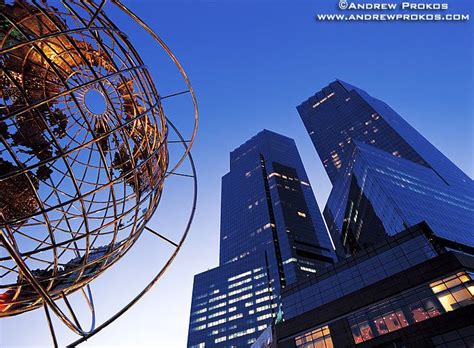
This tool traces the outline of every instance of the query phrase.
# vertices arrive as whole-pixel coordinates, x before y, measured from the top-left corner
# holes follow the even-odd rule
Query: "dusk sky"
[[[330,190],[330,184],[296,110],[296,106],[337,78],[363,89],[373,96],[386,102],[472,178],[474,170],[473,122],[474,84],[473,72],[474,2],[470,0],[449,0],[450,12],[470,14],[472,20],[464,22],[317,22],[314,17],[319,13],[338,13],[336,0],[287,1],[263,0],[198,1],[184,0],[122,0],[158,33],[180,60],[189,76],[197,94],[200,111],[198,136],[193,151],[198,172],[199,190],[197,213],[187,241],[165,276],[147,296],[119,320],[92,338],[82,346],[125,346],[182,347],[186,345],[193,279],[194,275],[218,265],[221,178],[229,169],[229,152],[264,128],[281,133],[295,139],[320,208],[323,208]],[[145,233],[130,253],[92,284],[99,324],[134,296],[152,277],[164,246]],[[0,347],[51,346],[47,323],[41,309],[17,317],[0,320]],[[161,206],[150,224],[177,237],[183,226],[190,197],[189,183],[184,179],[173,179],[166,187]],[[114,10],[117,15],[119,27],[127,33],[149,68],[158,88],[164,95],[180,91],[166,84],[167,73],[154,58],[159,49],[146,34]],[[56,320],[56,329],[61,346],[72,342],[76,337]],[[167,114],[179,124],[189,124],[191,117],[180,113],[180,107],[175,105],[176,114]],[[180,96],[171,103],[180,103]]]

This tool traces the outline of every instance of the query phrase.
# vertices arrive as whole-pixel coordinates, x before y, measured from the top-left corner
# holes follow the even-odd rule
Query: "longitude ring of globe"
[[[54,312],[71,330],[82,336],[74,345],[92,336],[117,319],[139,300],[163,275],[179,251],[188,233],[194,214],[197,196],[197,182],[194,164],[190,152],[196,134],[198,117],[197,101],[189,80],[180,63],[162,40],[137,16],[118,0],[110,0],[110,6],[115,6],[150,34],[173,63],[186,86],[186,90],[163,96],[159,95],[148,70],[125,34],[109,19],[105,11],[107,1],[78,0],[54,2],[61,8],[31,0],[14,0],[0,6],[0,281],[0,317],[8,317],[43,307],[54,343],[58,345],[49,311]],[[114,315],[99,326],[95,326],[95,310],[89,283],[117,261],[132,247],[143,231],[147,231],[174,248],[171,255],[144,289]],[[190,212],[180,239],[175,241],[147,226],[161,199],[165,180],[172,175],[192,180],[193,190]],[[189,96],[192,108],[192,129],[186,139],[165,114],[162,101],[183,95]],[[82,292],[91,312],[91,328],[84,331],[67,296],[78,290]],[[187,159],[191,174],[178,173],[178,169]],[[63,300],[69,315],[57,304]],[[173,144],[182,144],[182,150],[176,150]],[[168,139],[172,133],[177,140]]]

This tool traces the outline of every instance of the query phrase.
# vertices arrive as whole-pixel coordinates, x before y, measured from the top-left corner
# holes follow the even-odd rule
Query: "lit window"
[[[257,317],[257,321],[259,321],[267,319],[272,317],[272,314],[270,313],[268,314],[267,314]]]
[[[246,294],[237,298],[232,299],[227,302],[230,304],[249,298],[253,296],[253,294],[251,293],[247,294]]]
[[[251,275],[251,271],[248,271],[237,275],[230,278],[228,278],[228,282],[231,282],[232,281],[248,275]]]
[[[333,348],[333,345],[328,326],[324,326],[311,331],[304,334],[295,338],[296,348],[304,347]]]
[[[438,296],[438,298],[442,305],[446,312],[447,311],[451,311],[455,309],[456,309],[457,305],[456,301],[452,294],[450,293],[448,293],[442,296]]]
[[[243,314],[241,313],[234,315],[230,317],[229,317],[228,321],[230,321],[244,317],[243,316]]]
[[[295,258],[290,258],[286,260],[282,263],[284,264],[287,264],[292,262],[296,262],[298,260]]]
[[[270,174],[269,173],[268,178],[270,178],[274,176],[280,177],[282,176],[278,173],[276,172],[274,172]]]
[[[218,343],[226,341],[226,336],[223,336],[215,339],[215,343]]]
[[[302,212],[299,212],[298,210],[298,214],[300,217],[304,217],[305,219],[306,215],[306,214]]]
[[[264,296],[266,297],[262,297],[258,299],[257,298],[255,302],[257,303],[257,304],[271,299],[271,297],[269,296]]]
[[[313,273],[317,273],[318,272],[314,269],[302,266],[300,266],[300,268],[301,270]]]
[[[226,314],[226,311],[219,311],[210,315],[209,316],[208,318],[210,319],[216,317]]]
[[[205,329],[206,327],[205,323],[204,325],[198,326],[194,328],[191,329],[191,331],[200,331]]]
[[[363,309],[349,316],[348,318],[354,341],[357,344],[370,340],[375,337],[395,331],[415,323],[427,320],[445,313],[473,303],[473,296],[468,288],[474,283],[466,272],[460,272],[443,279],[413,289],[406,292]],[[427,296],[426,291],[428,285],[434,294]],[[408,305],[401,305],[401,303],[407,303],[409,299]]]

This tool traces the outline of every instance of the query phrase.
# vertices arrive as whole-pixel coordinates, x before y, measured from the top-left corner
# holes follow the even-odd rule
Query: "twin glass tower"
[[[473,249],[474,205],[472,180],[457,167],[387,105],[363,91],[344,82],[337,80],[301,104],[297,108],[329,177],[333,187],[324,211],[325,225],[294,141],[284,136],[265,129],[230,153],[230,171],[222,178],[220,261],[218,267],[195,276],[189,328],[188,347],[250,347],[268,326],[281,320],[286,310],[281,304],[281,292],[289,285],[304,281],[348,256],[381,242],[407,228],[424,220],[437,236],[457,251]]]

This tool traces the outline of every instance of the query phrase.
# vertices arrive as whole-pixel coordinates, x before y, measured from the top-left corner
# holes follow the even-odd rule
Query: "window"
[[[473,293],[471,292],[474,282],[466,272],[460,272],[432,283],[423,285],[386,300],[362,309],[348,317],[354,341],[357,344],[370,340],[375,337],[383,335],[431,318],[473,303]]]
[[[367,321],[359,322],[359,323],[360,324],[351,326],[351,328],[354,340],[356,344],[359,343],[369,340],[375,337],[372,332],[372,330],[368,322]]]
[[[332,348],[333,346],[332,340],[330,335],[330,331],[328,326],[324,326],[311,331],[295,338],[296,347],[301,348],[313,347],[316,348]]]
[[[400,310],[395,312],[387,313],[374,319],[374,324],[376,327],[379,334],[380,335],[395,331],[404,327],[408,326],[408,323],[403,312]]]
[[[215,343],[218,343],[226,341],[226,336],[223,336],[215,339]]]
[[[432,291],[441,303],[445,311],[451,311],[464,306],[473,303],[473,295],[472,290],[473,282],[466,272],[459,272],[459,273],[432,283],[429,285]]]
[[[244,317],[243,316],[243,314],[241,313],[234,315],[230,317],[229,317],[228,321],[230,321]]]

